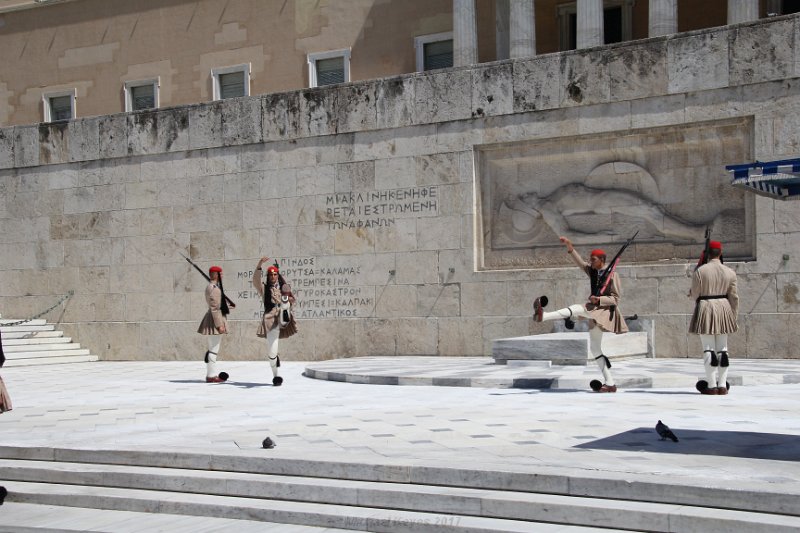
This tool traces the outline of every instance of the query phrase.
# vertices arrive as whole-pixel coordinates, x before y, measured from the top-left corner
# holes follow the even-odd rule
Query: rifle
[[[704,249],[695,267],[695,271],[701,266],[707,264],[709,259],[711,230],[710,226],[707,226],[705,230],[704,239]]]
[[[608,267],[602,275],[602,276],[598,278],[597,287],[598,287],[596,296],[602,296],[606,291],[622,255],[625,250],[633,241],[638,234],[638,229],[632,237],[627,240],[612,259]]]
[[[195,263],[191,259],[179,252],[179,254],[197,270],[207,281],[211,282],[209,275]],[[231,308],[235,308],[236,304],[231,300],[223,292],[223,296],[225,300]]]

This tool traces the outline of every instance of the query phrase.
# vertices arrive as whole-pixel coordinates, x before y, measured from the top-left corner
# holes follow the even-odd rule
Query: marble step
[[[42,350],[12,351],[4,352],[8,360],[31,359],[64,356],[79,356],[90,355],[90,350],[86,349],[81,349],[78,344],[76,348],[69,348],[54,350]]]
[[[3,345],[4,349],[9,349],[12,347],[26,346],[43,345],[69,344],[73,340],[69,337],[64,337],[62,332],[57,332],[61,335],[45,336],[39,336],[27,338],[9,338],[3,337]]]
[[[800,516],[800,493],[792,493],[772,483],[752,481],[745,486],[724,486],[714,480],[685,477],[677,480],[644,474],[582,472],[578,474],[566,472],[563,468],[542,466],[534,473],[409,463],[400,460],[364,461],[349,461],[326,457],[272,457],[251,451],[236,453],[206,453],[169,451],[80,449],[25,446],[0,446],[0,459],[36,462],[55,465],[75,463],[86,466],[156,467],[204,472],[209,471],[246,474],[271,475],[400,484],[422,485],[600,498],[742,510],[760,513]]]
[[[34,342],[22,344],[15,344],[7,343],[4,338],[3,343],[4,353],[8,354],[32,352],[57,351],[64,351],[77,350],[81,349],[80,343],[73,343],[70,338],[65,338],[61,337],[58,343],[52,342],[48,343]],[[45,341],[49,339],[40,339]],[[65,342],[62,343],[62,338]]]
[[[46,324],[46,319],[36,319],[25,322],[18,327],[33,326],[40,326]],[[7,324],[16,322],[20,319],[5,318],[7,319],[0,319],[0,328],[5,328]]]
[[[55,484],[32,483],[0,480],[10,493],[6,501],[32,504],[140,512],[162,513],[231,519],[246,517],[248,520],[367,531],[432,533],[455,532],[491,533],[498,532],[581,532],[595,530],[579,527],[566,529],[560,524],[537,523],[444,513],[429,513],[346,505],[277,500],[253,497],[236,497],[147,490]],[[781,528],[772,530],[782,533]]]
[[[56,326],[49,324],[44,324],[42,325],[27,325],[7,326],[3,326],[0,330],[0,334],[1,332],[4,339],[6,334],[19,333],[19,332],[26,333],[49,331],[54,331]]]
[[[123,533],[140,533],[144,531],[152,531],[220,533],[226,532],[247,533],[262,533],[266,531],[273,533],[340,533],[348,530],[296,525],[282,524],[241,519],[231,519],[202,516],[193,516],[159,513],[123,511],[20,503],[6,501],[0,512],[0,532],[12,531],[16,533],[39,533],[56,531],[65,532]]]
[[[30,332],[28,331],[22,331],[8,332],[3,329],[2,333],[3,345],[5,346],[7,341],[12,340],[29,340],[45,338],[61,338],[65,334],[61,331],[57,331],[51,328],[50,330]]]
[[[479,516],[511,521],[546,522],[588,527],[593,525],[630,530],[670,531],[680,524],[677,530],[728,531],[752,531],[756,524],[770,525],[772,531],[779,531],[797,521],[797,517],[665,503],[622,500],[597,495],[590,497],[406,483],[393,483],[202,470],[14,460],[0,460],[0,474],[5,482],[40,483],[98,488],[109,487],[134,490],[161,491],[213,495],[223,497],[250,498],[379,509],[393,509],[407,512]],[[67,505],[63,499],[25,499],[20,495],[14,495],[13,501]],[[105,508],[101,503],[79,505]],[[303,521],[299,524],[321,525]]]
[[[66,356],[47,357],[47,356],[33,358],[11,359],[7,359],[3,368],[13,367],[32,366],[78,363],[95,362],[99,360],[98,356],[92,355]]]

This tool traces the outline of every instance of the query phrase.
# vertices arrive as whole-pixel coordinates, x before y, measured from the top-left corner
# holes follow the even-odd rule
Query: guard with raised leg
[[[584,261],[574,249],[572,242],[566,237],[560,237],[560,241],[567,247],[567,251],[571,258],[590,278],[591,291],[587,303],[574,305],[551,312],[544,311],[549,299],[542,295],[534,300],[534,320],[537,322],[564,319],[569,330],[573,328],[575,319],[588,320],[590,324],[589,335],[589,350],[603,377],[603,381],[591,380],[590,387],[596,392],[616,392],[617,388],[611,372],[611,362],[602,350],[602,340],[603,332],[624,333],[628,331],[624,318],[618,308],[621,292],[620,281],[616,269],[620,256],[633,239],[635,235],[621,248],[606,269],[606,253],[601,249],[592,250],[588,262]]]
[[[729,366],[728,334],[738,331],[737,314],[739,301],[736,284],[737,278],[736,273],[722,263],[722,244],[717,241],[711,241],[707,239],[706,246],[693,276],[689,297],[695,300],[695,306],[688,331],[699,335],[703,350],[703,360],[706,380],[697,381],[696,388],[702,395],[727,395],[730,387],[727,378]]]

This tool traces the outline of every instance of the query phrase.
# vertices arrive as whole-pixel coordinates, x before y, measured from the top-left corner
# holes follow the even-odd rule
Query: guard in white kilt
[[[591,251],[588,263],[581,258],[568,238],[560,236],[560,241],[567,246],[567,251],[574,263],[590,277],[591,289],[587,304],[575,304],[553,312],[544,312],[543,309],[548,303],[546,296],[541,296],[534,301],[534,320],[538,322],[553,320],[566,320],[568,323],[574,319],[588,320],[590,324],[589,335],[589,346],[590,352],[603,376],[603,382],[593,379],[589,386],[596,392],[616,392],[617,388],[610,370],[611,364],[608,358],[603,354],[602,345],[603,332],[626,333],[628,329],[619,307],[621,288],[618,274],[613,272],[603,294],[596,297],[598,291],[598,279],[602,279],[605,269],[606,253],[600,248]]]
[[[280,375],[280,359],[278,353],[279,339],[288,337],[297,332],[297,327],[290,307],[295,301],[290,284],[281,276],[277,265],[272,265],[267,268],[267,280],[262,283],[262,265],[270,259],[265,256],[260,259],[253,276],[253,285],[261,297],[264,307],[264,312],[257,333],[259,337],[266,338],[268,349],[268,358],[273,375],[273,386],[279,386],[283,383],[283,379]]]
[[[205,355],[205,362],[207,366],[207,373],[206,382],[211,383],[225,382],[229,376],[225,371],[217,374],[216,367],[217,357],[220,350],[222,336],[228,333],[226,316],[230,313],[225,297],[222,282],[222,269],[218,266],[212,266],[209,270],[209,283],[205,291],[205,298],[209,309],[204,316],[197,331],[201,334],[208,336],[208,349]]]
[[[703,395],[724,395],[728,393],[727,377],[729,366],[729,360],[727,340],[728,334],[738,331],[737,316],[739,299],[736,286],[737,276],[733,270],[722,263],[722,243],[712,240],[708,244],[708,262],[697,268],[693,277],[689,297],[695,300],[695,306],[688,331],[699,335],[702,346],[706,380],[699,381],[696,386]]]

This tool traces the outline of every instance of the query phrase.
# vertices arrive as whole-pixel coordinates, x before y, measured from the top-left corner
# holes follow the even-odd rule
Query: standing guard
[[[206,383],[217,383],[227,381],[229,375],[225,372],[216,373],[216,364],[221,344],[221,336],[228,333],[226,316],[230,313],[222,283],[222,268],[218,266],[212,266],[209,270],[209,283],[205,290],[205,294],[208,310],[204,316],[197,331],[201,334],[208,336],[208,349],[205,355],[205,362],[207,366],[207,372]]]
[[[702,346],[706,380],[701,380],[695,385],[699,392],[706,395],[728,395],[729,386],[727,379],[729,360],[727,341],[728,334],[738,331],[737,314],[739,301],[736,284],[737,276],[733,270],[722,263],[722,244],[717,241],[709,241],[700,263],[707,261],[695,270],[689,295],[696,302],[689,328],[690,333],[699,334]]]
[[[574,263],[590,277],[591,292],[587,303],[574,305],[552,312],[544,312],[543,308],[548,304],[547,296],[541,296],[534,301],[534,320],[538,322],[561,319],[565,320],[569,329],[574,326],[573,319],[584,319],[590,321],[589,338],[589,346],[590,352],[603,376],[604,382],[592,380],[589,386],[596,392],[617,392],[617,387],[610,371],[611,365],[609,358],[602,353],[602,332],[607,331],[619,334],[628,332],[628,328],[618,307],[621,293],[621,287],[618,274],[614,270],[621,254],[633,239],[632,238],[622,247],[607,270],[605,267],[606,255],[602,249],[591,250],[589,262],[584,261],[574,249],[572,242],[566,237],[561,236],[560,241],[567,246],[567,251]]]

